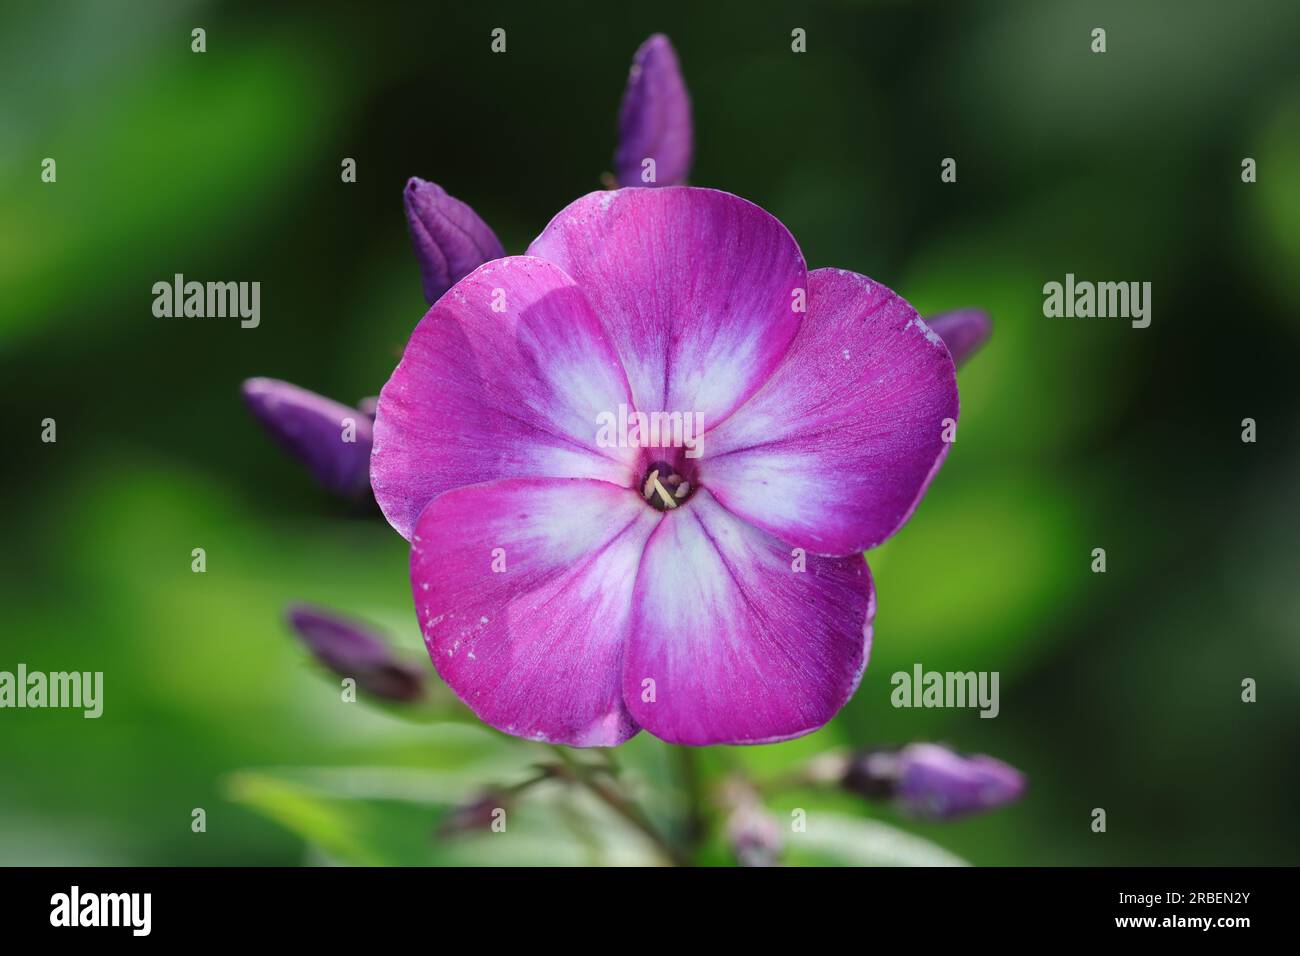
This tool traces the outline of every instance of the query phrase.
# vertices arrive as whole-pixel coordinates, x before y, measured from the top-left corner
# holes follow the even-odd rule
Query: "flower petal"
[[[693,150],[693,132],[690,100],[674,49],[666,36],[655,33],[636,51],[621,105],[619,123],[620,141],[615,157],[616,176],[620,186],[666,186],[684,183],[690,168]],[[654,159],[654,180],[647,182],[643,177],[645,159]]]
[[[782,542],[731,515],[702,488],[685,505],[664,518],[646,546],[637,580],[631,636],[623,677],[624,697],[637,724],[668,742],[696,745],[775,742],[806,734],[824,725],[851,697],[865,668],[875,604],[869,569],[860,554],[845,558],[800,557]]]
[[[412,177],[407,183],[404,193],[404,205],[414,248],[419,265],[426,299],[432,305],[453,285],[483,263],[506,255],[503,247],[490,227],[465,203],[449,195],[437,184]]]
[[[407,538],[428,501],[451,488],[512,476],[594,477],[630,486],[635,478],[631,465],[638,449],[597,448],[597,415],[631,399],[619,361],[585,298],[570,278],[550,262],[528,257],[509,257],[484,265],[460,282],[427,313],[413,333],[401,361],[381,392],[374,429],[375,445],[371,461],[371,479],[378,503],[391,524]]]
[[[809,273],[809,311],[785,360],[763,388],[728,420],[704,436],[701,479],[726,508],[792,544],[826,554],[847,554],[873,547],[893,534],[909,517],[951,446],[944,440],[945,420],[957,421],[959,403],[953,363],[941,339],[924,324],[909,304],[886,287],[856,273],[824,269]]]
[[[411,579],[418,617],[431,656],[441,677],[483,721],[509,734],[574,746],[613,746],[632,736],[638,730],[622,701],[621,674],[636,572],[645,542],[662,516],[630,490],[593,479],[517,479],[498,481],[448,492],[432,502],[421,517],[412,543]]]
[[[960,366],[987,341],[991,332],[991,320],[986,310],[975,308],[964,308],[933,315],[925,319],[925,323],[943,339],[956,365]]]
[[[357,410],[285,381],[268,378],[251,378],[243,383],[241,389],[246,404],[252,414],[286,452],[304,464],[322,486],[342,496],[355,499],[365,494],[369,485],[369,464],[372,442],[371,418]]]
[[[628,189],[593,193],[575,201],[558,214],[529,248],[529,254],[549,259],[567,272],[581,287],[609,333],[626,370],[638,411],[702,412],[706,428],[720,422],[765,381],[785,353],[799,325],[800,313],[794,311],[795,293],[806,285],[806,268],[797,244],[782,224],[758,206],[722,191],[687,187]]]

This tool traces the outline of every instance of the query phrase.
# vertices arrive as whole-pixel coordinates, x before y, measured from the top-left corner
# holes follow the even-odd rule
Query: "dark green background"
[[[737,760],[768,774],[831,746],[933,739],[1004,758],[1027,772],[1031,790],[1021,805],[951,826],[901,824],[980,864],[1296,863],[1300,657],[1300,457],[1296,363],[1300,324],[1300,6],[1292,2],[1025,2],[621,5],[561,3],[357,5],[148,2],[4,3],[0,38],[0,367],[5,427],[0,562],[0,669],[104,670],[106,715],[94,722],[68,711],[0,711],[0,863],[290,863],[321,858],[289,831],[317,836],[331,858],[394,863],[430,841],[421,800],[392,800],[393,772],[365,807],[276,788],[274,766],[405,768],[468,788],[488,779],[504,741],[473,729],[414,726],[340,699],[283,629],[283,606],[304,598],[375,620],[419,656],[402,540],[382,522],[340,507],[275,450],[239,405],[238,382],[254,374],[284,378],[349,402],[378,391],[425,307],[400,205],[406,176],[431,178],[471,204],[518,253],[562,205],[597,186],[614,150],[615,116],[632,51],[656,29],[676,44],[694,101],[698,153],[692,182],[738,192],[787,223],[813,266],[849,267],[889,284],[926,313],[969,304],[992,310],[995,337],[962,371],[960,439],[911,524],[870,558],[880,598],[873,659],[857,697],[828,729],[792,744],[703,756],[707,774]],[[891,709],[889,675],[917,661],[929,669],[1001,671],[1001,715]],[[178,272],[200,280],[261,281],[262,327],[243,331],[234,319],[155,319],[150,287]],[[1082,279],[1153,282],[1153,322],[1043,318],[1041,286],[1070,272]],[[665,747],[643,735],[623,751],[673,801]],[[795,794],[776,805],[859,813],[854,803]],[[489,53],[489,31],[507,28],[508,53]],[[956,157],[959,183],[941,184],[939,162]],[[340,183],[341,158],[357,159],[359,182]],[[191,808],[207,809],[208,833],[190,833]],[[1108,53],[1088,51],[1095,26],[1108,29]],[[789,52],[794,26],[808,30],[808,53]],[[1089,572],[1092,548],[1107,549],[1108,573]],[[207,574],[190,573],[190,549],[207,550]],[[1108,833],[1090,832],[1091,808],[1107,809]],[[1240,702],[1242,678],[1259,681],[1258,703]],[[58,443],[40,443],[42,418],[57,419]],[[40,183],[40,161],[57,159],[58,183]],[[1258,420],[1259,442],[1241,443],[1242,418]],[[1244,156],[1258,160],[1259,182],[1240,182]],[[194,26],[206,28],[208,53],[189,52]]]

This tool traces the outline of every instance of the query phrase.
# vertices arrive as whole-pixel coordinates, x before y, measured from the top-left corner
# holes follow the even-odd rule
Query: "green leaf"
[[[806,832],[793,834],[787,847],[786,862],[795,865],[863,866],[967,866],[966,861],[927,840],[880,822],[825,813],[809,814]]]
[[[271,774],[238,773],[229,780],[229,793],[233,799],[261,813],[302,838],[330,858],[341,863],[367,866],[422,865],[433,861],[427,836],[438,818],[428,807],[396,801],[362,801],[331,797],[304,784]]]
[[[662,862],[652,845],[585,792],[557,782],[540,783],[507,805],[504,832],[486,830],[450,835],[439,832],[439,824],[456,807],[494,785],[516,783],[524,773],[490,775],[481,768],[433,772],[401,768],[300,768],[269,771],[245,771],[228,778],[230,798],[260,813],[302,838],[321,857],[339,864],[369,866],[492,865],[651,865]]]

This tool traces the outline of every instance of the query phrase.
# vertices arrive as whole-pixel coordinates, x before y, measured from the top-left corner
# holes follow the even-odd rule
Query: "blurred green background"
[[[0,379],[10,435],[0,467],[7,506],[0,539],[0,669],[103,670],[106,713],[0,710],[0,863],[567,862],[575,840],[557,833],[568,802],[517,813],[528,844],[440,843],[430,833],[444,807],[537,754],[474,725],[412,725],[361,704],[346,705],[283,628],[283,607],[301,598],[378,622],[419,657],[402,540],[379,519],[341,507],[271,445],[239,404],[242,378],[279,376],[350,403],[378,391],[425,307],[400,205],[406,176],[431,178],[471,204],[518,253],[564,203],[598,186],[615,146],[615,116],[632,51],[654,30],[671,35],[693,96],[698,147],[693,183],[728,189],[761,204],[790,226],[812,267],[835,265],[873,275],[928,312],[979,304],[993,313],[995,337],[961,372],[962,428],[954,451],[910,525],[870,558],[880,599],[873,658],[857,697],[827,729],[792,744],[702,753],[705,774],[745,764],[766,775],[828,748],[932,739],[1006,759],[1030,777],[1022,803],[964,823],[919,825],[840,797],[792,793],[772,806],[884,819],[978,864],[1231,864],[1300,862],[1296,723],[1300,715],[1300,398],[1296,373],[1300,328],[1300,6],[1293,2],[1097,2],[721,4],[283,4],[123,2],[4,4],[0,32]],[[919,662],[928,669],[1001,671],[1001,715],[891,708],[889,674]],[[1070,272],[1082,279],[1152,281],[1153,324],[1141,331],[1120,320],[1044,319],[1041,286]],[[151,285],[174,275],[262,282],[262,326],[243,331],[235,320],[154,318]],[[653,812],[671,815],[681,798],[669,749],[642,734],[621,752]],[[508,54],[489,53],[489,32],[507,29]],[[940,183],[939,162],[957,158],[958,183]],[[808,53],[789,52],[794,26],[808,30]],[[1091,808],[1107,809],[1108,833],[1090,832]],[[1092,548],[1107,549],[1107,574],[1089,572]],[[357,159],[358,183],[340,183],[342,158]],[[1259,681],[1258,703],[1240,702],[1243,677]],[[39,181],[44,156],[58,160],[57,184]],[[193,547],[207,549],[207,574],[190,573]],[[191,28],[207,29],[207,53],[190,52]],[[1240,441],[1242,418],[1258,420],[1258,443]],[[1088,50],[1095,26],[1108,30],[1105,55]],[[57,419],[57,444],[39,441],[43,418]],[[1258,160],[1258,183],[1239,178],[1245,156]],[[194,807],[207,810],[207,833],[190,832]]]

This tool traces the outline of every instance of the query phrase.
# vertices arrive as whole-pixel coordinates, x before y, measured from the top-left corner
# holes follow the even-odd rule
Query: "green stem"
[[[564,764],[565,775],[571,780],[579,783],[645,836],[676,866],[688,866],[691,862],[682,851],[659,831],[640,807],[606,781],[593,777],[585,766],[562,747],[558,746],[552,748]]]
[[[704,793],[696,754],[693,748],[681,746],[676,748],[683,787],[687,803],[687,812],[685,824],[685,837],[689,855],[693,858],[703,841],[707,832],[707,823],[704,812]]]

